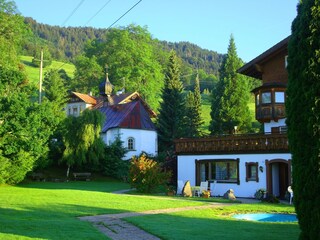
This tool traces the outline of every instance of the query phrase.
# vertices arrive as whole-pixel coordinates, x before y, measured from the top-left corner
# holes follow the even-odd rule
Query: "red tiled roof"
[[[131,93],[124,93],[117,95],[112,95],[109,100],[110,102],[111,100],[111,105],[119,105],[139,100],[143,105],[148,112],[150,117],[156,117],[156,114],[149,106],[141,97],[138,92],[135,92]],[[99,109],[103,107],[104,107],[104,101],[105,97],[101,97],[97,98],[97,103],[94,107],[94,109]]]
[[[97,100],[93,97],[87,94],[84,94],[76,92],[72,92],[72,94],[76,96],[80,99],[86,103],[95,105],[97,104]]]
[[[105,132],[110,129],[118,127],[125,128],[138,129],[151,130],[155,130],[155,126],[151,120],[148,112],[143,104],[141,100],[135,101],[123,104],[111,105],[99,108],[100,111],[107,117],[102,129],[102,132]]]

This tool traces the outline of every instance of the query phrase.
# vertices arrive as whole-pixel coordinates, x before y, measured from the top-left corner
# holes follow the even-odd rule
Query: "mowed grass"
[[[37,85],[39,84],[39,68],[37,67],[32,66],[32,61],[33,57],[29,56],[20,56],[21,63],[23,63],[25,67],[27,75],[28,75],[28,79],[30,82],[31,83]],[[45,73],[51,69],[64,69],[68,75],[69,77],[73,78],[74,76],[75,67],[73,64],[60,62],[58,61],[52,61],[52,64],[49,66],[43,69],[43,75],[44,77]]]
[[[107,239],[103,234],[97,231],[89,222],[81,221],[76,217],[82,216],[115,213],[142,211],[154,209],[160,209],[199,205],[206,204],[202,202],[197,202],[178,200],[166,197],[144,196],[111,194],[111,192],[116,190],[129,188],[128,184],[119,182],[107,182],[103,181],[97,182],[65,182],[61,183],[45,182],[38,182],[13,186],[0,186],[0,239],[97,239]]]
[[[288,239],[293,240],[298,239],[300,232],[298,223],[274,223],[258,222],[233,219],[232,215],[237,213],[258,212],[294,213],[294,207],[281,204],[265,204],[259,203],[257,204],[235,204],[231,206],[221,207],[213,209],[208,209],[194,210],[172,213],[125,218],[125,220],[138,226],[162,239],[178,240],[191,239],[199,239],[204,240],[208,239],[239,240],[257,239],[262,240],[281,240]]]

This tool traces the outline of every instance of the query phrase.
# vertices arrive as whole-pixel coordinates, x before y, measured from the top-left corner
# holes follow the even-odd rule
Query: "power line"
[[[139,4],[142,0],[140,0],[128,10],[114,22],[106,29],[108,30],[109,29],[115,24],[123,17],[128,13]]]
[[[73,15],[77,10],[83,3],[85,0],[81,0],[79,3],[71,13],[65,20],[62,25],[63,27],[66,23]]]
[[[122,15],[114,22],[105,30],[108,30],[122,18],[127,14],[141,2],[143,0],[140,0],[135,4],[128,10]],[[75,10],[72,12],[75,12],[78,7],[85,1],[83,0],[82,0]],[[102,10],[111,0],[109,0],[98,12]],[[58,69],[58,70],[62,68],[62,65],[63,67],[66,63],[62,64]],[[94,18],[92,17],[89,21],[90,21]],[[98,13],[95,14],[95,15],[96,16]]]
[[[85,24],[85,26],[95,17],[111,2],[111,0],[110,0],[108,1],[94,14]]]

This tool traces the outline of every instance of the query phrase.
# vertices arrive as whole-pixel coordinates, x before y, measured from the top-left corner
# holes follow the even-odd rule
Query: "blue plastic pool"
[[[255,213],[251,214],[237,214],[232,216],[237,219],[254,221],[269,222],[297,222],[297,218],[295,214],[286,214],[268,213]]]

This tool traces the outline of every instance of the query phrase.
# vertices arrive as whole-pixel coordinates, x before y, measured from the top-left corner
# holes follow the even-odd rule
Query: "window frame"
[[[131,151],[135,151],[135,141],[134,137],[128,137],[127,140],[127,150]]]
[[[246,182],[252,181],[259,182],[259,179],[258,164],[259,166],[258,162],[247,162],[245,163],[246,171]],[[255,168],[256,176],[252,176],[252,167]]]
[[[262,92],[261,95],[261,104],[271,104],[272,102],[272,95],[271,91],[264,91],[266,92]],[[266,101],[267,100],[269,101]]]
[[[207,180],[207,181],[211,182],[215,181],[218,183],[235,184],[240,185],[240,169],[239,164],[240,160],[241,159],[238,158],[234,159],[207,159],[195,160],[196,170],[196,184],[199,185],[201,181]],[[212,168],[211,163],[215,164],[220,163],[227,163],[227,175],[229,178],[224,180],[223,179],[219,179],[213,178],[214,174],[212,172]],[[230,179],[230,175],[231,175],[230,170],[230,166],[228,163],[232,163],[236,163],[236,170],[237,170],[235,180],[234,178]],[[204,166],[205,170],[204,172],[200,170],[204,170],[202,166]],[[201,177],[202,174],[202,179]]]

